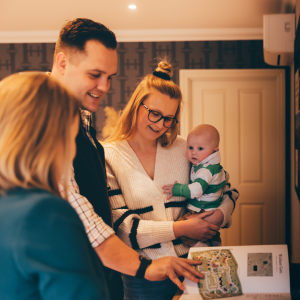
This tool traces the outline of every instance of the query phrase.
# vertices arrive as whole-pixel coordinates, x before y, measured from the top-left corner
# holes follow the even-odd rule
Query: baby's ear
[[[218,152],[219,151],[219,147],[218,147],[214,149],[214,152]]]

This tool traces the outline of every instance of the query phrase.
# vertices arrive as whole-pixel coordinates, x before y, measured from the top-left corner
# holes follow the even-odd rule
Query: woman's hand
[[[210,223],[204,220],[204,218],[214,213],[212,212],[214,211],[209,211],[194,215],[192,217],[188,217],[188,219],[183,221],[177,221],[173,223],[173,228],[176,239],[177,238],[181,236],[185,236],[191,238],[204,242],[216,235],[216,231],[220,231],[220,227],[216,225]]]
[[[198,265],[202,263],[201,261],[180,258],[176,257],[171,257],[169,256],[167,257],[160,258],[152,261],[151,265],[146,269],[145,275],[145,279],[152,281],[158,281],[166,279],[169,277],[181,290],[184,290],[184,286],[182,282],[178,278],[178,276],[183,276],[197,283],[199,280],[197,277],[201,278],[205,276],[193,267],[193,265]]]

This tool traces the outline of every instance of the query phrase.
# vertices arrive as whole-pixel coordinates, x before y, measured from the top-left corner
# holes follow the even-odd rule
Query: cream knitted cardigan
[[[183,245],[180,240],[175,238],[173,230],[173,221],[185,213],[186,205],[186,200],[182,197],[173,197],[167,201],[161,186],[177,181],[181,183],[189,183],[190,164],[186,157],[186,142],[182,137],[178,137],[170,148],[164,148],[158,143],[156,156],[154,180],[149,177],[135,153],[130,146],[127,141],[123,141],[104,145],[109,193],[114,225],[114,229],[118,236],[128,245],[140,253],[154,259],[169,255],[174,256],[181,256],[187,253],[189,248]],[[224,198],[219,208],[224,212],[224,221],[222,226],[231,224],[231,217],[238,194],[231,191],[229,197],[224,190]],[[228,186],[225,187],[229,190]]]

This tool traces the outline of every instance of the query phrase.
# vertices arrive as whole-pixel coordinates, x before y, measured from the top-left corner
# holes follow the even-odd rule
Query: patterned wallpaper
[[[173,80],[179,85],[179,69],[243,69],[272,68],[263,61],[263,43],[260,39],[252,41],[218,41],[174,42],[123,42],[118,44],[118,73],[113,80],[109,91],[100,104],[99,108],[95,115],[95,126],[98,132],[98,138],[101,139],[101,132],[105,118],[103,108],[106,106],[112,106],[117,110],[122,109],[128,101],[138,82],[148,73],[152,73],[156,66],[156,58],[161,58],[167,56],[172,62],[175,69]],[[0,44],[0,80],[9,75],[16,72],[31,70],[50,71],[52,65],[54,49],[54,43],[41,43],[25,44]]]

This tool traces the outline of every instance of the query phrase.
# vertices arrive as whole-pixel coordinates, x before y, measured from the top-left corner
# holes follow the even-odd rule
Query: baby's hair
[[[189,137],[191,135],[199,136],[199,135],[203,136],[212,142],[215,148],[219,147],[220,137],[218,130],[213,126],[208,124],[201,124],[192,129],[193,130],[189,133]]]

